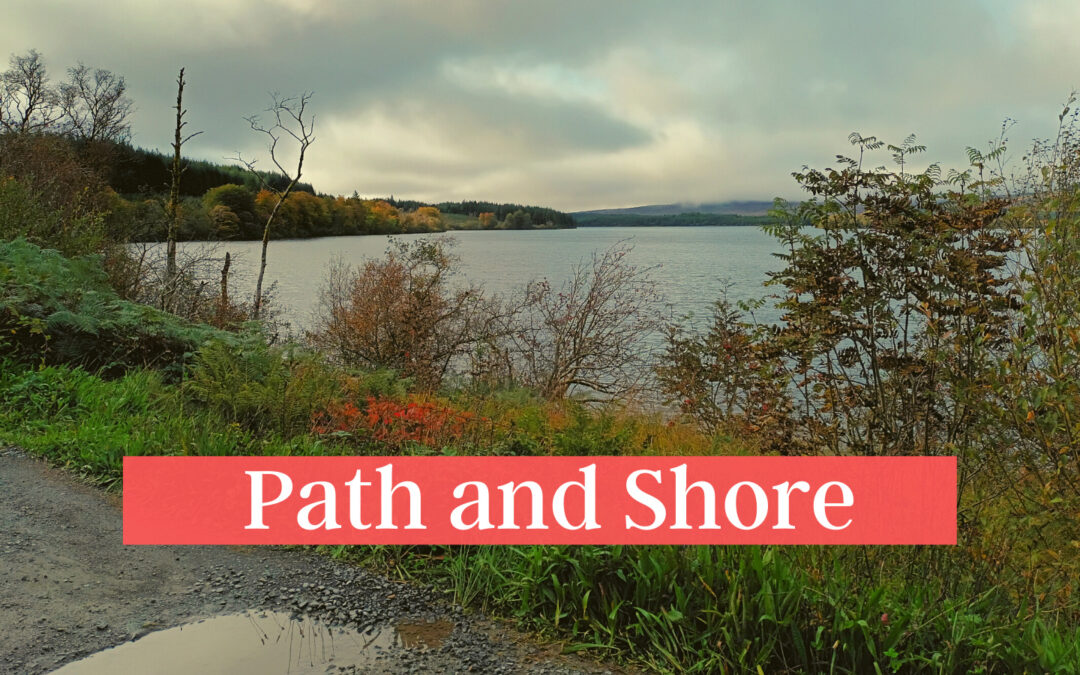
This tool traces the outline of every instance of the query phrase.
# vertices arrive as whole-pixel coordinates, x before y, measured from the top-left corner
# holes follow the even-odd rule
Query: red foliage
[[[361,410],[350,402],[332,404],[326,410],[313,416],[311,431],[316,434],[364,431],[367,437],[391,446],[398,446],[412,442],[436,448],[464,441],[475,441],[479,432],[491,425],[491,421],[468,411],[463,411],[425,401],[402,402],[397,400],[368,397],[366,410]]]
[[[336,432],[349,432],[355,430],[362,412],[351,402],[345,402],[331,402],[325,411],[315,413],[312,417],[311,431],[315,434],[324,434]]]

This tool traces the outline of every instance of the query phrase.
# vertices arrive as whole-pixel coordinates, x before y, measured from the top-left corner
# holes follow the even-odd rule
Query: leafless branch
[[[272,104],[266,111],[273,116],[274,124],[265,125],[259,116],[244,117],[251,129],[268,137],[267,148],[271,161],[287,182],[283,189],[275,187],[264,175],[256,169],[254,160],[245,160],[239,152],[232,159],[241,163],[259,182],[261,186],[276,195],[277,199],[268,216],[264,227],[261,260],[253,305],[254,318],[258,320],[262,303],[262,290],[271,226],[278,211],[282,204],[300,180],[307,150],[315,140],[314,131],[315,116],[306,110],[313,93],[307,92],[297,97],[284,98],[275,92],[271,94]],[[295,142],[298,152],[295,171],[291,172],[284,167],[279,152],[279,143],[287,137]]]

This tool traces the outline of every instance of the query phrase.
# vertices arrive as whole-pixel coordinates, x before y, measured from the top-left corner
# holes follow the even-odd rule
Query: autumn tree
[[[215,222],[227,222],[232,225],[231,230],[243,237],[253,237],[257,235],[256,206],[254,196],[250,190],[244,186],[229,183],[209,189],[202,197],[202,202],[207,211],[213,213],[216,209],[217,215]],[[222,219],[222,212],[218,207],[226,209],[235,217]]]
[[[333,201],[330,207],[332,221],[332,232],[347,235],[366,233],[368,224],[367,222],[369,213],[362,200],[357,196],[348,197],[338,196]]]
[[[407,212],[401,216],[400,223],[404,232],[436,232],[444,229],[444,222],[441,214],[436,207],[426,206],[422,206],[411,212]]]
[[[246,160],[238,153],[235,159],[245,166],[259,181],[262,188],[271,192],[277,198],[267,217],[263,228],[260,264],[253,303],[253,318],[259,320],[263,302],[262,292],[271,227],[280,208],[300,180],[307,150],[314,141],[314,116],[307,109],[312,94],[308,92],[296,97],[284,98],[276,94],[272,94],[272,104],[266,111],[271,117],[272,123],[264,123],[258,115],[245,118],[252,130],[267,137],[267,149],[271,162],[287,181],[284,188],[275,187],[266,175],[256,170],[254,161]],[[296,147],[296,168],[292,171],[285,169],[283,141]]]
[[[305,191],[294,190],[282,204],[276,216],[277,231],[291,237],[307,237],[330,233],[332,224],[331,201]],[[263,222],[269,217],[277,203],[278,194],[264,188],[255,197],[256,214]]]
[[[372,200],[364,203],[368,210],[372,233],[388,233],[398,231],[401,215],[398,209],[388,202],[384,200]]]
[[[216,239],[225,240],[234,238],[239,234],[240,228],[240,220],[236,213],[228,207],[221,204],[217,204],[209,208],[207,215],[212,227]]]

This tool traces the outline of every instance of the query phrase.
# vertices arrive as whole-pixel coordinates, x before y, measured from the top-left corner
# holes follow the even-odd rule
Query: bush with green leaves
[[[668,395],[683,395],[683,410],[710,419],[786,417],[782,428],[800,430],[786,442],[795,449],[863,455],[974,453],[980,446],[975,406],[970,405],[1005,342],[1019,291],[1009,284],[1006,265],[1017,244],[1004,223],[1007,201],[991,195],[973,195],[942,180],[939,167],[933,164],[919,174],[907,171],[912,156],[924,150],[911,137],[899,146],[889,145],[896,169],[868,168],[872,153],[886,146],[879,139],[852,134],[855,157],[838,156],[837,168],[806,169],[795,177],[812,198],[795,206],[779,200],[766,230],[779,240],[784,268],[771,275],[768,285],[779,290],[769,298],[783,314],[778,326],[756,327],[727,305],[721,305],[707,336],[687,339],[674,330],[669,345],[670,362],[659,371]]]
[[[1073,94],[1060,115],[1058,133],[1053,139],[1036,141],[1025,157],[1026,165],[1009,180],[1003,169],[996,169],[992,180],[1013,195],[1015,204],[1007,216],[1008,231],[1020,244],[1020,254],[1014,257],[1010,281],[1022,297],[1008,332],[1008,341],[985,383],[988,395],[966,400],[983,415],[985,469],[995,480],[980,498],[1004,503],[1008,507],[982,513],[987,536],[1010,542],[1011,555],[1000,555],[999,574],[1025,584],[1029,595],[1045,596],[1047,603],[1058,604],[1071,599],[1075,619],[1080,621],[1080,593],[1075,581],[1080,575],[1080,331],[1080,114]],[[986,159],[973,150],[977,162]]]

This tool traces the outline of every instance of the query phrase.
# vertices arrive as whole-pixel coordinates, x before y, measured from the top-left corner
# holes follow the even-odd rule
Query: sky
[[[966,146],[985,148],[1010,118],[1009,145],[1017,159],[1033,138],[1052,135],[1064,100],[1080,83],[1080,3],[1073,0],[910,0],[903,2],[759,1],[653,2],[634,0],[393,0],[232,0],[75,2],[71,0],[6,0],[0,30],[0,53],[42,52],[54,81],[78,61],[124,75],[134,102],[133,143],[167,151],[172,135],[177,70],[186,67],[189,130],[204,132],[183,148],[190,157],[219,161],[239,153],[270,164],[263,143],[242,118],[266,109],[272,91],[287,96],[311,91],[316,140],[305,162],[304,177],[321,192],[431,201],[472,199],[542,205],[569,211],[623,206],[800,197],[791,173],[805,166],[824,167],[851,148],[846,139],[852,131],[897,143],[913,132],[928,149],[925,160],[963,169]]]

